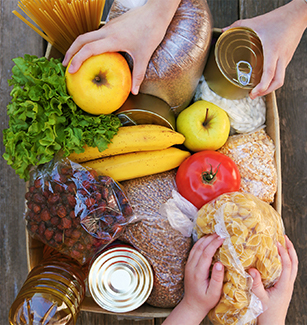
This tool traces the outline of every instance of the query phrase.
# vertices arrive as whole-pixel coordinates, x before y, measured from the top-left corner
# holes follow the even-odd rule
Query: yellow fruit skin
[[[167,148],[167,149],[129,153],[98,159],[81,164],[85,167],[89,167],[95,169],[100,174],[108,176],[119,182],[122,181],[145,176],[163,172],[178,167],[184,160],[190,156],[190,152],[173,147]]]
[[[120,127],[117,134],[113,138],[107,149],[101,152],[97,148],[85,146],[85,152],[80,154],[72,153],[69,157],[70,160],[79,163],[97,159],[99,158],[132,152],[145,151],[159,150],[167,148],[177,144],[181,144],[185,141],[185,137],[182,134],[164,126],[147,124],[145,125],[137,125]]]
[[[84,61],[78,71],[74,73],[69,73],[70,61],[66,70],[65,74],[68,93],[72,96],[75,103],[83,110],[91,114],[97,115],[104,114],[109,114],[120,108],[129,95],[131,87],[131,74],[129,66],[126,60],[120,53],[112,52],[107,52],[96,55],[90,57]]]

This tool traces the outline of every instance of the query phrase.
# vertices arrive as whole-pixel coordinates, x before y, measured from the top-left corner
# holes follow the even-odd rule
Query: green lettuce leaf
[[[105,150],[121,125],[119,118],[112,114],[95,116],[86,113],[77,106],[67,92],[65,78],[65,68],[59,59],[52,59],[40,58],[26,54],[25,56],[13,59],[12,77],[8,81],[9,85],[13,87],[11,91],[11,101],[7,107],[7,113],[9,117],[9,127],[3,130],[3,140],[5,148],[4,158],[22,179],[28,180],[31,166],[36,166],[51,161],[56,153],[60,151],[66,156],[73,152],[79,153],[84,151],[83,146],[85,145],[97,147],[101,151]]]

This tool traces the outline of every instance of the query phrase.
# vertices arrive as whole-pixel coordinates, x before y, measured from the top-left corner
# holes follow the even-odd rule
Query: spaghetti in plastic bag
[[[118,237],[132,217],[132,209],[124,193],[118,184],[111,177],[98,175],[95,170],[86,168],[65,158],[57,156],[51,162],[40,166],[32,171],[26,198],[27,208],[25,218],[30,235],[62,253],[70,256],[75,259],[81,264],[85,264],[98,250],[102,249]]]

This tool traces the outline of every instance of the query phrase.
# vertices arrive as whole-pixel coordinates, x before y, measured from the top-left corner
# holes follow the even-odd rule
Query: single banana
[[[163,172],[178,167],[186,158],[190,156],[190,152],[173,147],[160,150],[142,151],[112,156],[82,163],[83,167],[89,167],[94,169],[99,173],[110,177],[119,182],[126,180]]]
[[[98,147],[84,146],[85,151],[82,153],[72,153],[69,157],[70,160],[79,163],[97,159],[103,157],[111,156],[121,154],[132,152],[144,151],[159,150],[167,148],[177,144],[181,144],[185,141],[185,137],[180,133],[173,130],[165,126],[148,124],[138,125],[120,127],[117,134],[113,138],[107,149],[99,153]]]

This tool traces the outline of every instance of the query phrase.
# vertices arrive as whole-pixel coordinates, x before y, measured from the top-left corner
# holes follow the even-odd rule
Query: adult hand
[[[285,239],[287,250],[279,243],[278,248],[282,263],[282,270],[280,278],[274,286],[266,290],[264,288],[261,279],[260,273],[255,269],[250,269],[249,272],[253,279],[253,284],[252,291],[261,301],[265,311],[258,317],[258,325],[284,325],[288,308],[291,300],[294,284],[296,278],[298,267],[298,260],[296,252],[293,245],[287,237]]]
[[[190,325],[199,324],[207,314],[218,302],[221,296],[224,276],[224,266],[219,262],[215,263],[212,269],[211,276],[209,271],[212,263],[212,259],[216,251],[224,241],[215,234],[203,237],[196,242],[189,255],[185,270],[185,278],[184,282],[185,288],[185,293],[183,299],[172,312],[163,324],[163,325],[174,324],[178,325],[183,324],[188,324]]]
[[[261,40],[263,47],[264,60],[262,77],[258,85],[256,85],[250,93],[250,98],[254,99],[258,96],[263,96],[281,87],[284,82],[286,68],[291,60],[296,49],[299,43],[303,33],[307,26],[307,4],[302,0],[292,0],[291,2],[263,15],[252,18],[237,21],[230,26],[223,29],[226,30],[231,27],[248,27],[254,30],[258,35]]]
[[[132,86],[131,90],[133,94],[137,94],[139,90],[140,85],[144,78],[148,63],[153,53],[164,37],[167,29],[181,0],[171,0],[167,2],[160,0],[148,0],[145,5],[131,9],[127,12],[116,18],[106,23],[103,27],[96,31],[90,32],[79,36],[68,50],[62,63],[66,67],[73,56],[73,58],[69,67],[69,72],[74,73],[78,70],[83,62],[91,56],[100,54],[106,52],[126,52],[133,58]]]

